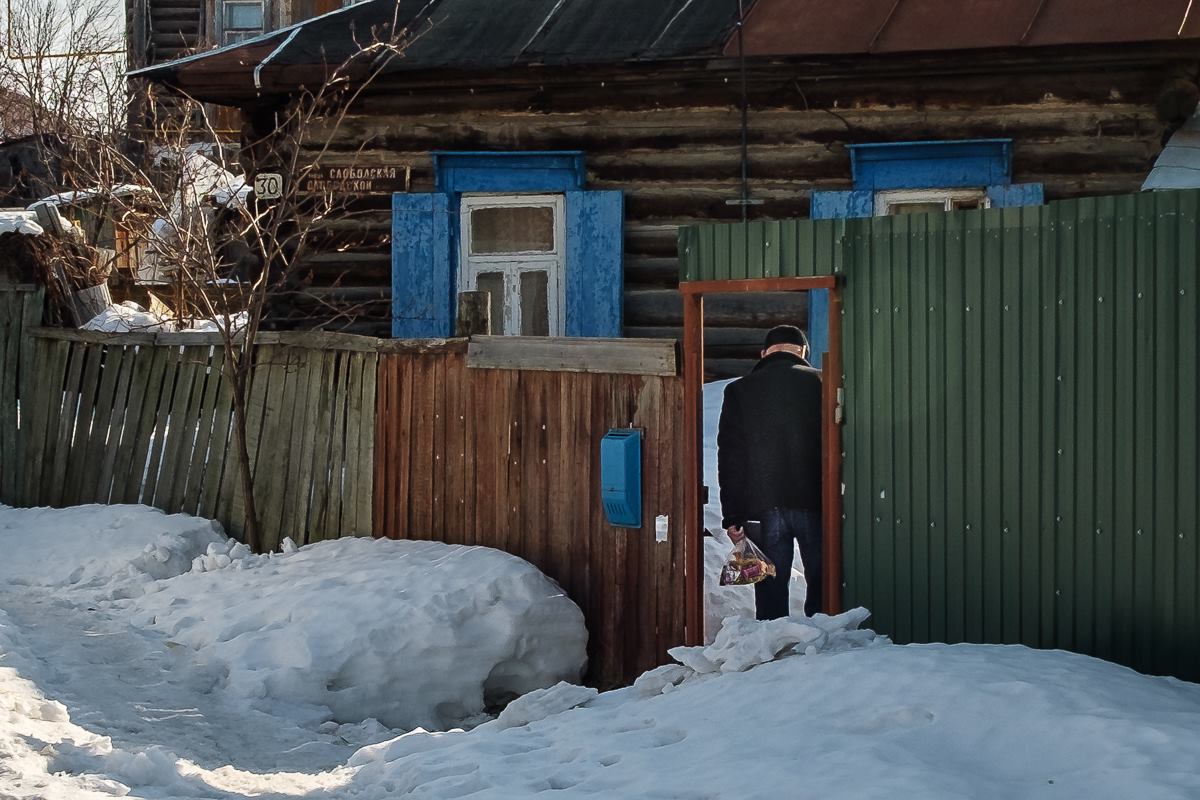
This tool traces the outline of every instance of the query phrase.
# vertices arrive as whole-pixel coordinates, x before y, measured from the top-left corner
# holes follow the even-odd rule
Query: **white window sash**
[[[888,216],[892,206],[898,205],[941,202],[944,211],[954,210],[955,201],[979,201],[981,209],[991,207],[985,190],[969,188],[963,189],[934,188],[932,189],[894,190],[880,191],[875,194],[874,216]]]
[[[565,329],[565,259],[566,239],[563,195],[517,195],[467,194],[462,197],[459,254],[458,292],[477,290],[478,273],[498,272],[503,275],[504,287],[503,310],[504,320],[492,320],[493,333],[516,336],[521,330],[520,305],[520,273],[543,271],[547,272],[547,296],[548,330],[550,336],[563,336]],[[499,207],[548,207],[554,210],[553,250],[474,255],[470,253],[471,227],[471,211]]]

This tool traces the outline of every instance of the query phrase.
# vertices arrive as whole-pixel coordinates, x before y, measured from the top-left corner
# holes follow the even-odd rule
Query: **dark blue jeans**
[[[762,621],[789,616],[789,585],[794,553],[793,538],[798,542],[807,586],[805,612],[809,616],[823,611],[823,584],[822,533],[819,513],[794,509],[773,509],[760,515],[761,535],[751,539],[775,565],[777,574],[755,584],[756,618]]]

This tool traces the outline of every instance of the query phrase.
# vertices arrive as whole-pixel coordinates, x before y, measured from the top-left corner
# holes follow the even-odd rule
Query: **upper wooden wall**
[[[1162,47],[1139,55],[1126,47],[1119,64],[1110,51],[1049,59],[1026,52],[1007,60],[991,57],[894,58],[869,64],[757,65],[750,71],[749,168],[752,195],[763,203],[750,208],[751,219],[807,218],[812,190],[850,187],[849,144],[880,141],[1011,137],[1014,141],[1014,181],[1044,183],[1047,199],[1137,191],[1160,148],[1167,127],[1154,108],[1171,71],[1187,61]],[[679,224],[740,218],[740,208],[727,202],[739,197],[740,125],[736,71],[730,67],[704,70],[679,66],[651,74],[590,70],[458,76],[453,85],[435,76],[409,74],[384,80],[368,91],[336,131],[325,163],[411,166],[413,192],[433,190],[432,150],[583,150],[586,154],[589,187],[626,192],[626,327],[631,336],[677,336],[682,317],[677,285],[676,231]],[[293,302],[294,325],[314,325],[329,317],[328,304],[352,311],[333,325],[382,336],[389,328],[389,196],[365,197],[351,214],[332,222],[304,263],[314,289]],[[792,306],[714,300],[706,304],[710,346],[726,349],[725,356],[748,356],[756,349],[761,326],[805,316],[802,297]],[[309,140],[322,143],[328,137],[318,131]]]

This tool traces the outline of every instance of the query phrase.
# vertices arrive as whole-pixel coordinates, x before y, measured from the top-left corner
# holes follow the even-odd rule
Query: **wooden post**
[[[842,501],[841,484],[842,462],[841,451],[842,443],[841,428],[842,420],[836,416],[839,405],[843,366],[841,335],[842,307],[838,288],[829,289],[828,330],[828,352],[824,355],[822,447],[823,451],[822,478],[824,596],[823,600],[824,612],[832,615],[842,612],[843,557],[842,550]]]
[[[468,337],[476,335],[491,335],[490,302],[490,292],[482,291],[467,291],[458,293],[457,313],[455,327],[455,337]]]
[[[686,587],[685,596],[685,645],[704,645],[704,604],[703,581],[704,556],[702,486],[703,478],[701,464],[704,361],[703,346],[703,295],[685,292],[683,296],[684,325],[683,358],[684,390],[682,459],[684,468],[684,514],[682,534],[685,542],[684,554]]]

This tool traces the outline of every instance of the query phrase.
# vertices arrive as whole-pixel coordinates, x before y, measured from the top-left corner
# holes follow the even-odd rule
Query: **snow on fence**
[[[105,333],[43,328],[28,332],[37,378],[26,383],[20,438],[24,450],[15,469],[22,476],[8,501],[25,506],[63,506],[87,503],[135,503],[217,519],[234,535],[244,532],[245,499],[236,467],[230,382],[222,369],[225,352],[216,333]],[[256,502],[267,548],[275,548],[285,535],[301,543],[347,535],[368,535],[371,530],[372,472],[374,425],[376,340],[313,334],[263,333],[257,339],[247,405],[247,428]]]
[[[606,686],[630,681],[643,671],[669,661],[666,649],[685,643],[685,581],[700,577],[684,575],[682,435],[683,382],[677,371],[674,341],[530,339],[515,337],[480,337],[437,344],[423,352],[380,354],[376,451],[375,534],[495,547],[525,558],[559,583],[584,612],[589,631],[590,682]],[[599,498],[599,440],[608,429],[633,427],[643,431],[643,516],[641,529],[619,528],[607,524]],[[665,517],[665,529],[655,526],[658,517]]]

